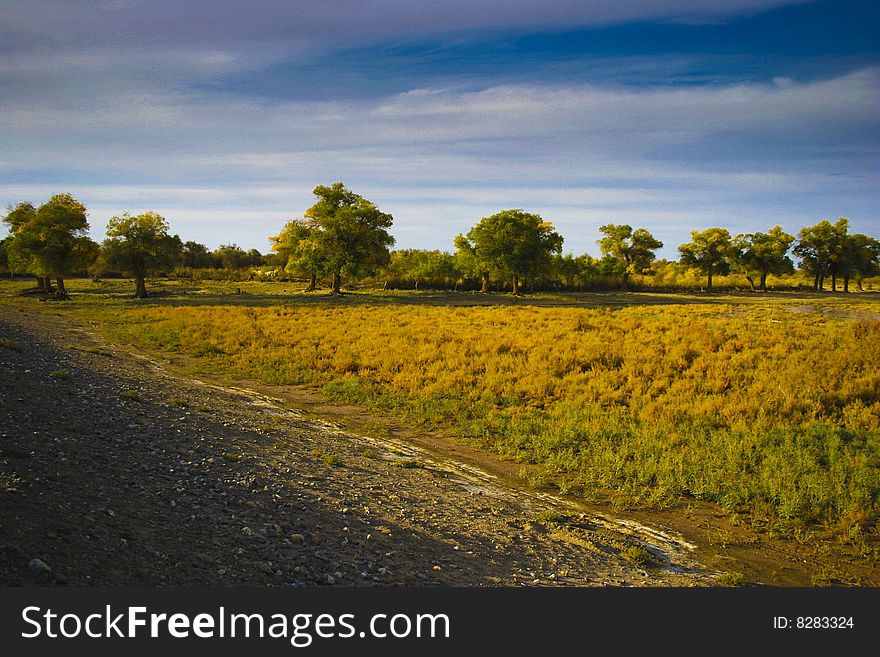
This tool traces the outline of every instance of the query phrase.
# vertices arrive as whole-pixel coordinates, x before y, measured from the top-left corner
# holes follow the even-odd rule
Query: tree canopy
[[[643,228],[634,230],[628,225],[606,224],[599,229],[606,236],[597,241],[602,254],[610,257],[615,264],[621,278],[621,286],[625,287],[630,274],[646,274],[651,272],[651,266],[656,258],[654,251],[663,247],[663,243],[653,237],[649,231]]]
[[[766,282],[768,274],[783,274],[793,272],[793,263],[787,254],[795,237],[785,232],[777,224],[766,233],[759,232],[737,235],[732,242],[734,267],[745,275],[752,288],[755,288],[753,277],[756,273],[760,280],[759,286],[761,290],[766,290]]]
[[[707,290],[712,290],[713,278],[714,274],[726,274],[730,268],[728,259],[731,254],[731,239],[729,231],[723,228],[714,227],[701,231],[691,231],[692,241],[679,246],[682,264],[691,267],[695,267],[707,275]]]
[[[127,212],[109,219],[106,233],[108,237],[104,244],[106,257],[109,264],[132,274],[136,281],[136,298],[148,298],[145,280],[149,273],[171,267],[180,259],[183,245],[179,237],[169,235],[169,226],[165,218],[154,212],[148,212],[131,217]]]
[[[396,242],[388,231],[393,222],[393,216],[379,210],[376,205],[346,188],[341,181],[329,186],[318,186],[312,191],[318,201],[305,212],[305,218],[309,220],[313,233],[309,239],[315,261],[320,263],[321,270],[332,277],[331,290],[332,294],[339,294],[342,276],[355,276],[371,272],[378,266],[386,264],[390,259],[389,249]]]
[[[543,220],[539,215],[525,212],[519,208],[503,211],[482,219],[464,236],[457,236],[455,242],[457,250],[470,260],[472,269],[476,270],[483,279],[482,291],[488,291],[488,276],[492,274],[512,281],[513,294],[518,293],[520,279],[550,271],[552,255],[562,253],[563,238],[553,230],[552,224]]]
[[[278,235],[268,237],[272,244],[272,250],[277,253],[281,259],[281,265],[285,272],[296,274],[306,274],[309,278],[309,285],[307,291],[316,290],[317,276],[324,266],[321,254],[320,242],[317,238],[317,229],[313,222],[305,219],[297,219],[287,222]]]
[[[849,222],[847,218],[841,217],[833,224],[828,220],[824,220],[812,226],[802,228],[798,235],[798,240],[792,252],[801,259],[801,267],[813,275],[813,287],[817,290],[823,290],[826,276],[831,274],[836,284],[836,277],[840,270],[840,259],[843,254]]]
[[[36,275],[43,291],[49,292],[49,279],[53,278],[57,280],[56,298],[68,299],[63,278],[94,254],[94,243],[88,238],[87,233],[89,227],[86,207],[69,194],[55,194],[38,208],[27,202],[12,207],[3,220],[9,225],[12,237],[8,246],[9,258],[11,262]]]
[[[880,274],[880,241],[864,234],[854,234],[846,236],[839,259],[835,266],[835,271],[844,278],[844,291],[848,293],[850,279],[855,278],[858,282],[861,290],[861,279]]]

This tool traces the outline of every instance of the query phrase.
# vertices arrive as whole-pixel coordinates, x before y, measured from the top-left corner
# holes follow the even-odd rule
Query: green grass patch
[[[12,339],[8,338],[0,338],[0,347],[12,350],[18,352],[22,351],[20,344],[16,341]]]
[[[652,560],[650,552],[642,546],[633,545],[625,548],[621,553],[624,558],[634,564],[643,567],[649,564]]]
[[[420,461],[413,459],[397,459],[391,462],[391,466],[400,468],[409,469],[417,469],[425,467]]]
[[[321,462],[328,466],[334,467],[342,465],[342,459],[336,454],[327,452],[321,448],[316,448],[310,453],[315,457],[319,458]]]
[[[566,524],[570,520],[569,516],[554,510],[547,509],[540,512],[535,515],[535,520],[543,524]]]
[[[743,573],[739,572],[723,572],[718,577],[718,581],[722,586],[733,587],[739,587],[747,585],[747,579]]]

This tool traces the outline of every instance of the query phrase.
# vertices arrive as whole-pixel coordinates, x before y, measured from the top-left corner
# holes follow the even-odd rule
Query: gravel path
[[[66,317],[22,311],[0,303],[0,585],[315,585],[602,586],[710,586],[716,581],[689,560],[687,546],[673,536],[556,506],[556,516],[540,512],[554,506],[553,500],[497,482],[487,473],[392,441],[355,435],[337,426],[304,415],[255,392],[209,385],[168,373],[158,365],[102,343]]]

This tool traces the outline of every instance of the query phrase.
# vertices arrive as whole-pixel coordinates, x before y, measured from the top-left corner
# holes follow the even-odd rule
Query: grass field
[[[200,369],[277,384],[319,385],[329,397],[397,414],[423,427],[448,429],[481,446],[526,463],[537,464],[530,478],[588,496],[596,489],[615,491],[620,502],[664,506],[689,497],[709,500],[767,530],[788,535],[819,527],[852,544],[877,536],[880,513],[880,296],[867,294],[669,295],[543,295],[517,300],[505,296],[360,293],[338,299],[292,293],[296,285],[235,283],[241,294],[217,284],[200,289],[166,285],[155,299],[136,303],[118,283],[93,284],[85,281],[72,284],[73,302],[39,305],[80,314],[103,324],[114,338],[146,349],[187,354],[198,359]]]

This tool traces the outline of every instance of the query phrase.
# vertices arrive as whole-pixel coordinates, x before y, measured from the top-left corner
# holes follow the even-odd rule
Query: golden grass
[[[829,313],[775,305],[691,305],[593,309],[558,307],[449,307],[339,304],[330,306],[291,305],[261,308],[213,306],[189,308],[153,307],[130,310],[115,330],[120,337],[145,346],[200,356],[207,367],[237,377],[257,378],[272,384],[321,384],[330,396],[395,412],[431,426],[452,427],[480,444],[523,461],[538,463],[572,488],[602,486],[622,491],[631,499],[660,504],[685,495],[711,500],[779,526],[820,521],[876,532],[880,475],[880,322],[852,317],[860,309]]]
[[[877,535],[880,509],[880,302],[872,295],[670,295],[648,294],[541,295],[514,302],[510,297],[369,292],[332,300],[269,284],[242,284],[240,296],[216,286],[197,290],[169,283],[167,297],[135,303],[111,284],[84,284],[83,294],[72,281],[73,302],[54,306],[105,324],[116,338],[145,348],[184,353],[198,358],[200,367],[233,377],[254,378],[272,384],[319,384],[330,397],[406,416],[410,422],[448,429],[500,454],[540,466],[532,475],[536,482],[555,482],[565,490],[613,489],[627,502],[663,505],[687,497],[711,500],[772,530],[793,533],[822,524],[846,542]]]

